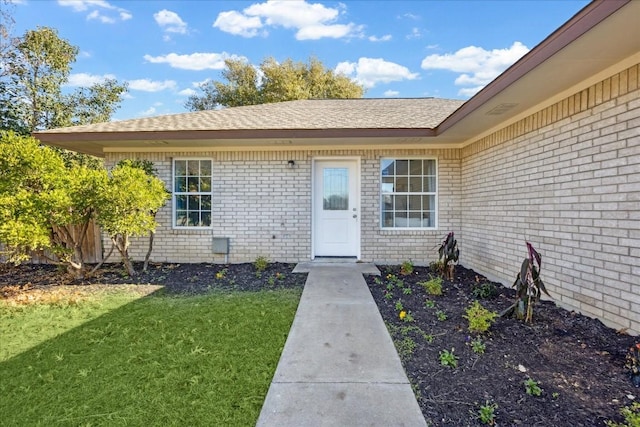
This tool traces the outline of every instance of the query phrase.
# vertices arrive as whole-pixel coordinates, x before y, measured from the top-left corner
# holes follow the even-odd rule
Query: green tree
[[[66,40],[59,37],[56,30],[48,27],[39,27],[35,30],[27,30],[23,36],[13,39],[13,43],[8,43],[2,58],[2,66],[3,74],[0,78],[0,127],[24,134],[29,134],[34,131],[58,127],[107,121],[118,107],[127,86],[111,79],[87,88],[80,88],[72,93],[63,93],[63,87],[68,81],[72,63],[76,60],[78,48]]]
[[[36,139],[19,135],[11,131],[0,131],[0,241],[3,245],[2,253],[10,262],[19,263],[37,254],[53,262],[66,265],[69,272],[78,278],[84,277],[86,267],[82,250],[88,226],[102,200],[107,178],[106,170],[97,170],[78,165],[69,170],[65,166],[61,155],[51,148],[40,146]]]
[[[306,63],[298,62],[288,59],[281,63],[272,58],[266,58],[258,70],[252,65],[242,60],[229,59],[225,61],[226,67],[221,75],[227,82],[212,81],[201,85],[202,95],[192,95],[184,106],[191,111],[207,110],[222,107],[229,107],[278,102],[302,99],[318,99],[361,98],[364,93],[364,88],[345,76],[335,74],[332,70],[326,69],[318,59],[312,58]]]
[[[98,213],[97,219],[102,228],[110,237],[114,245],[120,253],[124,265],[129,275],[134,276],[136,272],[128,253],[131,236],[143,236],[155,231],[157,224],[155,220],[155,214],[166,202],[169,196],[162,181],[146,172],[143,168],[125,162],[116,166],[112,171],[105,191],[101,209]]]

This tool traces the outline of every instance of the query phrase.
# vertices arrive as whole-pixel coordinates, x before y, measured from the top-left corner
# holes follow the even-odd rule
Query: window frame
[[[422,231],[437,230],[439,219],[438,211],[439,187],[439,166],[438,159],[434,157],[414,156],[407,156],[395,157],[388,156],[379,158],[379,170],[378,174],[379,180],[379,190],[380,194],[379,201],[379,213],[380,229],[384,231],[393,231],[397,232],[404,231]],[[401,161],[404,160],[412,160],[433,161],[435,170],[435,192],[427,192],[423,191],[419,192],[399,192],[395,191],[391,192],[387,192],[383,191],[383,162],[388,161]],[[385,195],[410,195],[433,196],[434,200],[434,219],[432,227],[420,226],[422,227],[407,227],[385,226],[384,217],[384,199]],[[421,177],[424,181],[425,176],[431,175],[424,175],[424,170]],[[421,209],[420,212],[423,213],[426,211]],[[399,176],[395,174],[392,176]]]
[[[176,157],[172,159],[171,166],[171,176],[172,220],[172,229],[181,230],[211,230],[213,227],[213,174],[214,162],[212,158],[202,157]],[[176,191],[176,161],[209,161],[211,169],[210,184],[211,190],[207,192],[200,191],[194,192],[180,192]],[[177,225],[177,196],[184,195],[211,196],[211,210],[209,211],[211,216],[210,225],[206,226],[201,226]],[[199,210],[199,212],[206,212],[208,211]],[[203,175],[198,175],[199,179]]]

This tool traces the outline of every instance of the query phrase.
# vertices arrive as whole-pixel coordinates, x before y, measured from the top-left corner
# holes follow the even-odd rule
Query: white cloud
[[[337,65],[335,71],[337,73],[346,75],[355,79],[355,81],[367,88],[371,88],[380,83],[387,83],[395,81],[412,80],[419,78],[419,73],[411,73],[409,69],[401,65],[378,58],[371,58],[361,57],[357,63],[342,62]]]
[[[413,29],[412,27],[411,33],[406,36],[407,39],[417,39],[422,37],[422,35],[420,29],[416,27],[414,27]]]
[[[219,53],[201,53],[197,52],[195,53],[182,55],[174,53],[158,56],[144,55],[145,60],[152,63],[167,63],[173,68],[192,70],[203,70],[207,69],[220,70],[225,68],[224,60],[228,59],[243,60],[247,58],[234,55],[230,55],[225,52]]]
[[[186,96],[192,96],[197,94],[197,91],[193,90],[195,89],[188,88],[186,89],[184,89],[178,92],[179,95]]]
[[[156,22],[164,31],[169,33],[186,34],[187,32],[187,23],[182,20],[178,14],[172,11],[166,10],[168,9],[163,9],[153,15]]]
[[[149,92],[158,92],[163,90],[172,89],[176,89],[176,82],[173,80],[155,81],[147,79],[137,79],[135,80],[129,80],[129,89],[142,91]]]
[[[380,42],[389,41],[392,39],[392,35],[388,34],[381,37],[373,36],[368,37],[368,40],[374,42]]]
[[[116,22],[113,18],[101,14],[98,10],[94,10],[85,18],[88,20],[98,20],[103,23],[112,24]]]
[[[260,34],[267,35],[266,27],[279,27],[296,30],[296,40],[314,40],[324,38],[337,38],[357,36],[361,35],[363,27],[354,23],[342,24],[335,23],[346,7],[340,2],[338,8],[330,8],[318,3],[311,4],[304,0],[269,0],[263,3],[256,3],[246,8],[242,12],[236,11],[226,11],[219,14],[213,25],[222,31],[245,37],[254,37]]]
[[[138,116],[151,116],[156,113],[156,108],[152,106],[146,110],[139,112]]]
[[[401,93],[398,91],[392,90],[388,90],[383,93],[383,95],[386,97],[396,97]]]
[[[86,17],[87,20],[97,20],[103,23],[110,24],[116,23],[119,20],[124,21],[132,19],[133,15],[128,10],[112,5],[107,0],[57,0],[59,6],[69,7],[75,12],[89,12]]]
[[[68,76],[68,81],[65,86],[78,87],[88,87],[93,85],[97,83],[101,83],[108,79],[114,79],[116,78],[113,74],[95,75],[87,73],[75,73]]]
[[[259,30],[263,27],[263,23],[259,17],[250,17],[236,11],[226,11],[219,14],[213,25],[213,27],[217,28],[224,32],[248,38],[254,37],[259,34]]]
[[[455,52],[442,55],[434,54],[424,58],[421,65],[422,69],[439,69],[451,71],[460,74],[455,80],[455,84],[459,86],[471,86],[460,89],[459,95],[472,96],[507,68],[514,63],[530,50],[520,42],[515,41],[510,48],[487,50],[480,47],[472,46],[465,47]]]

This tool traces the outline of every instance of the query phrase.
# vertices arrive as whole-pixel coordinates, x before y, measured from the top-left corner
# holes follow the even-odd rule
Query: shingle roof
[[[37,134],[62,134],[128,132],[197,131],[226,130],[324,129],[381,129],[434,128],[464,103],[464,101],[431,98],[379,99],[362,98],[358,99],[302,100],[186,113],[62,128],[39,132]]]

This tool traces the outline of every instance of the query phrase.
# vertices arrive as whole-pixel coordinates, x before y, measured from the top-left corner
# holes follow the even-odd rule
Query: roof
[[[193,131],[238,130],[317,129],[362,129],[433,128],[464,103],[465,101],[429,98],[397,99],[375,99],[361,98],[354,99],[302,100],[210,110],[152,117],[62,128],[39,132],[37,134],[62,133],[78,133]]]
[[[615,1],[593,1],[468,101],[429,98],[387,99],[302,100],[153,117],[49,130],[34,133],[44,143],[100,156],[107,151],[159,151],[255,148],[260,149],[289,149],[314,146],[342,148],[346,145],[397,147],[462,147],[476,139],[536,111],[562,96],[567,96],[594,84],[614,67],[626,67],[640,62],[640,26],[636,24],[640,11],[640,1],[619,0]]]

